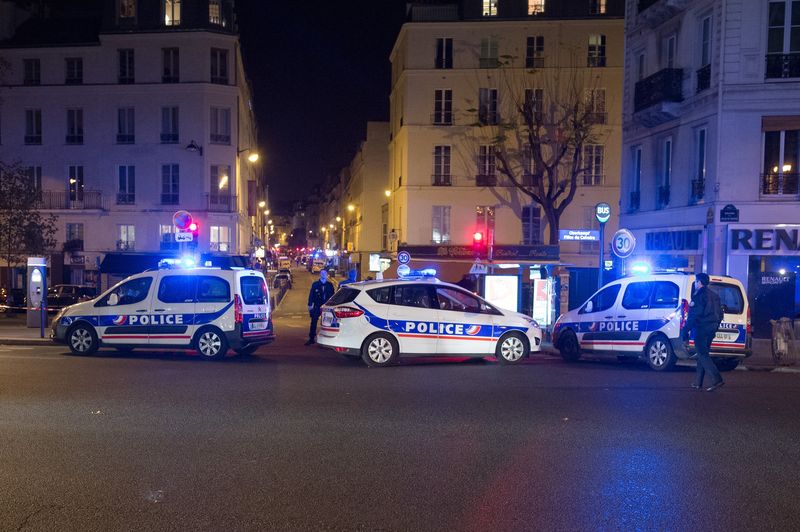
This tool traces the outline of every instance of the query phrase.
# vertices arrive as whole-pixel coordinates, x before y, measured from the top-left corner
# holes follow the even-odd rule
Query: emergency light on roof
[[[398,277],[402,279],[410,279],[431,278],[435,278],[437,274],[436,270],[432,268],[423,269],[419,270],[410,270],[406,273],[404,275],[398,267]]]

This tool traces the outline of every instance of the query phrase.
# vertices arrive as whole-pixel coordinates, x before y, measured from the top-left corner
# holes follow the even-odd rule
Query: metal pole
[[[41,307],[40,330],[40,338],[45,338],[45,326],[47,319],[47,271],[46,260],[45,262],[45,266],[42,267],[43,271],[42,275],[43,277],[42,292],[43,290],[42,297],[40,307]]]
[[[605,223],[600,223],[600,249],[599,258],[598,281],[598,291],[603,285],[604,255],[604,233]]]

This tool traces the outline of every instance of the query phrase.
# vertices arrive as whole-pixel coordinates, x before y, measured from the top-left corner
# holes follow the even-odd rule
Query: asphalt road
[[[308,326],[302,311],[309,280],[302,273],[276,315],[277,342],[249,357],[209,363],[183,353],[137,351],[125,356],[109,350],[93,357],[73,357],[59,347],[0,347],[0,530],[631,530],[797,530],[800,525],[797,489],[800,466],[800,375],[737,371],[726,374],[727,385],[713,394],[691,390],[692,369],[657,375],[642,366],[601,360],[568,364],[542,354],[510,368],[490,360],[411,360],[393,368],[369,369],[329,351],[302,346]]]

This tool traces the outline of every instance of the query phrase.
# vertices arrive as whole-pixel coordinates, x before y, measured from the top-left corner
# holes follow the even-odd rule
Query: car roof
[[[370,280],[351,283],[346,284],[344,287],[351,287],[365,290],[368,289],[380,286],[390,286],[413,283],[429,284],[439,286],[449,286],[458,288],[462,288],[457,285],[446,282],[434,277],[410,277],[406,278],[395,278],[376,280]]]

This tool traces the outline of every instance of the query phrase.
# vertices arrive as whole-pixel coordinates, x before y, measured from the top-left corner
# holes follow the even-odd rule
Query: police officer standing
[[[710,392],[723,385],[723,380],[718,369],[709,355],[711,345],[718,329],[722,318],[718,313],[721,307],[718,295],[708,288],[710,280],[706,273],[697,273],[694,285],[694,290],[687,320],[683,334],[686,341],[690,330],[695,330],[695,346],[697,357],[696,377],[692,387],[699,390],[702,386],[706,371],[711,378],[712,384],[705,389]]]
[[[320,279],[313,283],[310,290],[308,300],[308,307],[311,320],[310,323],[309,338],[305,345],[310,345],[315,343],[316,329],[318,320],[321,312],[320,308],[329,298],[333,296],[334,290],[333,284],[327,280],[327,270],[320,270]]]

